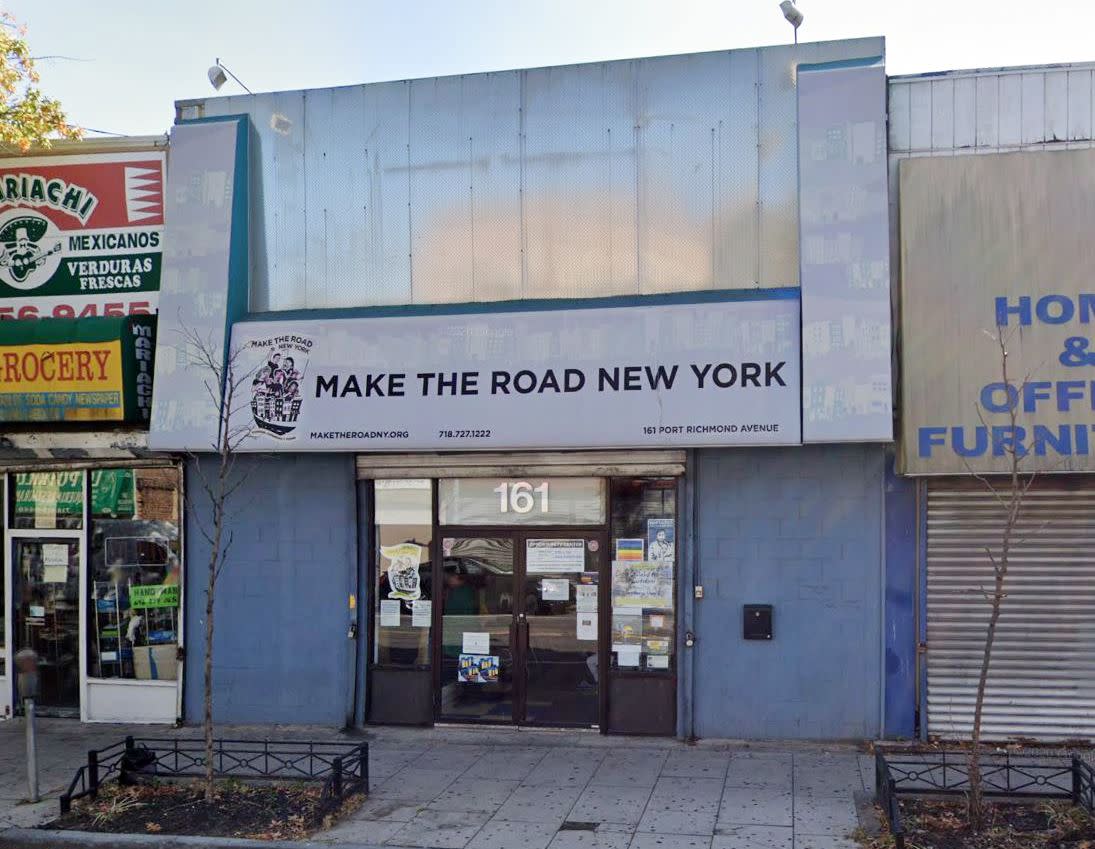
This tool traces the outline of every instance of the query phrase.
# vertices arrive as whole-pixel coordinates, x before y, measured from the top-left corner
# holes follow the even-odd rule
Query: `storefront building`
[[[116,142],[59,144],[48,154],[0,160],[0,430],[0,719],[20,709],[16,690],[15,656],[27,648],[36,653],[40,683],[39,712],[91,721],[172,722],[180,715],[182,687],[182,468],[176,458],[148,451],[163,224],[165,139],[128,139]]]
[[[894,77],[890,82],[891,193],[895,204],[895,259],[899,254],[901,322],[901,426],[899,460],[914,530],[905,534],[915,555],[917,671],[916,694],[922,736],[968,737],[990,608],[984,592],[993,582],[993,555],[999,563],[1014,454],[1025,492],[1017,522],[986,695],[984,734],[995,739],[1075,740],[1095,737],[1095,507],[1090,340],[1093,302],[1090,279],[1091,196],[1095,177],[1091,64]]]
[[[867,39],[181,102],[171,142],[165,262],[150,447],[168,453],[194,452],[186,479],[214,470],[218,413],[195,353],[165,340],[187,338],[228,368],[230,429],[240,436],[233,550],[220,578],[214,681],[218,716],[226,721],[554,726],[688,737],[866,738],[886,733],[886,446],[892,439],[890,292],[883,41]],[[202,605],[198,603],[210,550],[200,533],[185,536],[189,587],[186,716],[199,715]],[[188,526],[203,505],[190,499]]]

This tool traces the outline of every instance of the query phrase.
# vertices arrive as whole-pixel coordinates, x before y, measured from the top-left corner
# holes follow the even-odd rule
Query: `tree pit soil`
[[[251,785],[239,782],[218,783],[215,802],[205,803],[203,787],[196,783],[158,783],[125,787],[113,784],[102,786],[97,798],[86,798],[74,802],[72,810],[42,828],[108,833],[131,833],[243,838],[262,840],[302,840],[319,830],[329,828],[333,823],[359,806],[363,797],[357,795],[345,800],[340,808],[321,807],[321,788],[313,785],[289,784],[281,785],[271,784]]]
[[[952,799],[944,801],[906,798],[900,801],[905,835],[905,846],[920,849],[1095,849],[1095,820],[1084,810],[1062,801],[986,802],[986,826],[977,834],[971,833],[967,824],[965,800]],[[893,846],[893,840],[887,828],[881,837],[867,841],[866,845],[874,849]]]

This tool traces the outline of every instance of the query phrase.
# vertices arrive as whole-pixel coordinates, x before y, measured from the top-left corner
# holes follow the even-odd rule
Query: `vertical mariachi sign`
[[[161,150],[142,152],[0,159],[0,319],[71,318],[149,314],[156,313],[162,261],[164,154]]]

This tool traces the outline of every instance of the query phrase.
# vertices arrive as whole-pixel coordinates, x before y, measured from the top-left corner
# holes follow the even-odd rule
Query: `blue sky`
[[[212,95],[205,72],[217,55],[253,90],[298,89],[384,80],[763,45],[791,41],[791,31],[778,10],[778,0],[550,0],[465,0],[400,2],[321,0],[293,4],[271,0],[94,0],[20,0],[3,5],[28,27],[28,37],[35,55],[65,55],[79,61],[41,60],[42,87],[65,104],[72,118],[83,126],[128,134],[161,133],[172,123],[174,100]],[[1012,0],[799,0],[806,19],[799,35],[803,41],[885,34],[890,74],[957,68],[1095,60],[1090,1],[1062,0],[1035,3]],[[230,81],[223,92],[238,91]]]

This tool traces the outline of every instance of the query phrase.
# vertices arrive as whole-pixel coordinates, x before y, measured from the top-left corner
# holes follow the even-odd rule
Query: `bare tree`
[[[1018,399],[1009,398],[1010,439],[1002,445],[1009,465],[1003,482],[967,469],[991,492],[1005,515],[998,551],[994,552],[991,545],[984,548],[992,569],[993,582],[991,589],[982,589],[990,608],[989,621],[986,629],[977,686],[968,763],[968,819],[971,830],[980,832],[985,820],[983,785],[981,766],[981,742],[985,697],[996,635],[1004,601],[1007,596],[1006,583],[1013,549],[1024,540],[1016,538],[1023,502],[1035,478],[1034,473],[1025,473],[1021,467],[1029,450],[1018,437]],[[1011,387],[1009,366],[1008,337],[1002,326],[998,326],[993,337],[999,348],[1002,384]],[[1030,376],[1016,387],[1020,396]],[[978,407],[983,426],[990,431]]]
[[[188,330],[183,332],[186,359],[190,367],[201,371],[206,392],[217,414],[216,440],[210,445],[216,467],[208,472],[195,454],[188,455],[205,503],[187,511],[210,548],[206,584],[203,706],[204,762],[204,792],[206,803],[215,799],[213,693],[213,652],[217,582],[228,559],[234,537],[232,529],[226,526],[231,498],[247,478],[236,467],[238,449],[254,434],[254,425],[246,403],[246,386],[253,374],[240,366],[240,349],[231,349],[223,359],[216,346],[195,331]]]

